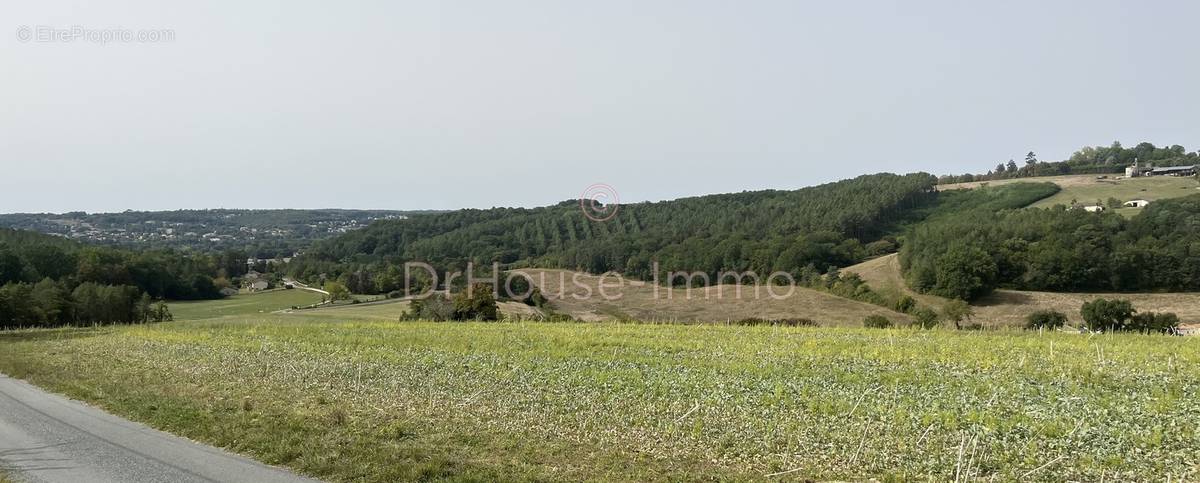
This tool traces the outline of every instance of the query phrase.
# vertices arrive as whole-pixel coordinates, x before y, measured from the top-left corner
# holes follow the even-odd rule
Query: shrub
[[[930,308],[920,308],[913,311],[914,324],[925,329],[931,329],[938,326],[940,322],[938,314]]]
[[[404,295],[399,291],[392,291],[387,294],[387,298],[390,299],[397,299],[402,297]]]
[[[442,293],[434,293],[423,299],[418,299],[412,301],[409,309],[401,316],[401,320],[425,320],[439,322],[453,320],[455,315],[455,311],[453,303]]]
[[[1177,315],[1173,313],[1162,313],[1146,312],[1137,314],[1133,316],[1127,330],[1136,331],[1146,333],[1173,333],[1178,329],[1179,319]]]
[[[1042,329],[1051,330],[1055,330],[1063,327],[1067,321],[1067,316],[1060,312],[1053,310],[1039,310],[1027,315],[1025,328],[1029,330],[1038,330]]]
[[[896,301],[894,307],[895,311],[902,313],[909,313],[917,306],[917,301],[912,297],[908,295],[904,295]]]
[[[818,323],[812,319],[804,318],[762,319],[764,318],[745,318],[732,322],[732,325],[747,326],[753,326],[766,325],[775,326],[798,327],[819,327]]]
[[[884,329],[892,327],[893,323],[887,318],[881,315],[871,315],[864,318],[863,323],[864,327],[869,328],[873,328]]]
[[[471,320],[494,321],[499,319],[498,307],[490,286],[486,284],[476,283],[468,290],[458,293],[453,299],[454,315],[454,320]]]

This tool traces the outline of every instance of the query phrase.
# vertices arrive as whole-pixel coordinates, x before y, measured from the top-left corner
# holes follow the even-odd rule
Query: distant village
[[[270,247],[269,257],[284,256],[314,240],[327,238],[362,228],[375,221],[407,219],[407,215],[397,211],[335,210],[192,210],[188,211],[137,212],[91,214],[79,212],[60,214],[16,214],[0,215],[0,227],[31,230],[88,243],[130,246],[153,246],[215,251],[233,248]]]

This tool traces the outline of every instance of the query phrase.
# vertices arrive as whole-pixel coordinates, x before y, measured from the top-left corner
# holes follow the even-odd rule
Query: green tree
[[[1117,331],[1124,330],[1136,311],[1128,300],[1110,300],[1102,298],[1098,298],[1084,303],[1081,308],[1081,315],[1088,329],[1094,331]]]
[[[498,320],[499,316],[498,306],[490,285],[478,283],[472,286],[467,290],[460,292],[455,296],[453,301],[455,313],[455,320],[472,320],[493,321]]]
[[[1179,319],[1177,315],[1173,313],[1165,313],[1146,312],[1134,314],[1131,319],[1128,330],[1146,333],[1173,333],[1178,329]]]
[[[330,294],[328,296],[331,301],[335,302],[343,300],[349,300],[351,296],[350,290],[344,285],[338,282],[331,281],[324,284],[324,290]]]

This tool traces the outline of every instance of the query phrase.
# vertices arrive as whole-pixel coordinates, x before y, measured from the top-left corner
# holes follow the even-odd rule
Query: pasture
[[[1143,199],[1151,201],[1200,194],[1200,185],[1194,177],[1170,177],[1164,176],[1115,179],[1118,175],[1110,175],[1105,179],[1097,179],[1097,175],[1068,175],[1066,176],[1040,177],[938,185],[938,190],[963,189],[970,189],[986,183],[993,186],[1021,182],[1053,182],[1060,187],[1061,191],[1054,195],[1034,203],[1033,207],[1047,208],[1059,204],[1070,206],[1073,201],[1080,205],[1093,205],[1099,202],[1103,205],[1110,198],[1115,198],[1123,202],[1138,199]],[[1142,208],[1119,208],[1117,212],[1126,216],[1132,216],[1140,212]]]
[[[584,323],[403,323],[382,319],[397,307],[392,304],[284,313],[257,313],[138,326],[0,332],[0,371],[181,435],[334,481],[655,480],[1019,480],[1188,480],[1197,478],[1200,436],[1194,416],[1200,409],[1200,339],[1141,335],[1084,336],[1058,333],[976,332]],[[264,296],[262,310],[276,306]]]
[[[176,320],[185,320],[231,316],[244,316],[262,314],[289,309],[295,306],[308,306],[322,301],[322,294],[298,289],[276,290],[259,293],[243,293],[222,299],[206,301],[173,301],[168,305]]]

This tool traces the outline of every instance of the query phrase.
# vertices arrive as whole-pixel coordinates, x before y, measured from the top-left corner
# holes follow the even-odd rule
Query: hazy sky
[[[628,201],[766,188],[794,188],[878,171],[978,172],[1034,149],[1044,160],[1061,159],[1083,145],[1147,141],[1197,148],[1200,137],[1200,2],[1026,2],[578,1],[280,2],[44,1],[6,1],[0,7],[4,35],[0,51],[0,211],[118,211],[126,209],[325,207],[410,209],[542,205],[576,197],[593,182],[609,183]],[[94,36],[113,31],[170,30],[173,41],[95,41]],[[28,34],[75,27],[90,38],[56,39]]]

